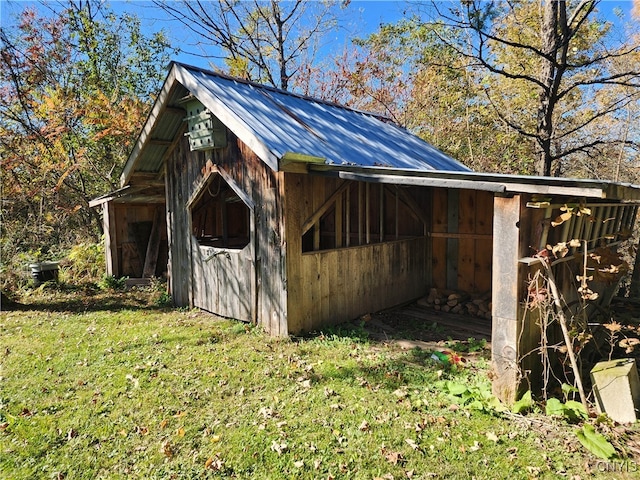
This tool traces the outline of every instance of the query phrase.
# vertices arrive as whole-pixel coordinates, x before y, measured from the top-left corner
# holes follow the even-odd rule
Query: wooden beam
[[[363,190],[364,190],[362,182],[358,182],[358,241],[358,245],[363,245],[363,217],[364,213],[363,208]]]
[[[481,239],[488,240],[493,238],[492,234],[465,233],[460,233],[438,232],[431,232],[427,235],[434,238],[457,239]]]
[[[164,214],[164,207],[158,206],[155,209],[152,227],[147,247],[143,272],[143,278],[150,278],[154,276],[156,271],[161,236],[160,232],[162,223],[162,217]]]
[[[520,203],[520,195],[510,197],[494,197],[494,228],[492,278],[492,369],[495,375],[493,381],[493,392],[503,402],[512,403],[518,394],[520,375],[518,363],[519,347],[519,302],[518,293],[519,279],[518,275]]]
[[[379,241],[383,243],[385,231],[384,230],[384,186],[385,185],[381,184],[379,190]]]
[[[345,181],[341,183],[341,184],[331,196],[305,221],[302,227],[302,234],[304,235],[311,227],[317,223],[320,219],[333,205],[335,201],[346,189],[349,183]]]
[[[346,196],[345,215],[346,219],[345,224],[346,229],[345,233],[346,239],[346,247],[349,247],[351,242],[350,239],[351,232],[350,221],[350,214],[351,206],[350,208],[351,192],[351,184],[348,185],[346,192]]]
[[[365,232],[366,244],[370,244],[370,233],[371,235],[370,228],[370,184],[366,182],[365,187]]]
[[[458,286],[458,269],[459,247],[459,243],[457,238],[449,238],[447,241],[447,254],[446,262],[447,266],[446,271],[447,278],[446,283],[448,289],[456,290]],[[447,191],[448,197],[447,202],[448,206],[447,210],[448,214],[447,229],[448,233],[458,233],[459,211],[459,191],[455,189],[450,189]]]
[[[335,247],[340,249],[343,245],[342,241],[343,225],[343,194],[337,196],[335,203]]]

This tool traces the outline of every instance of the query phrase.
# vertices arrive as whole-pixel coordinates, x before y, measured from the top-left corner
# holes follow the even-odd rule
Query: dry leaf
[[[336,393],[333,389],[325,387],[324,390],[324,394],[326,398],[336,395]]]
[[[294,466],[297,468],[301,468],[304,467],[304,461],[301,460],[299,461],[294,462]]]
[[[276,441],[273,441],[271,446],[271,450],[277,452],[278,454],[282,454],[283,452],[287,451],[288,447],[289,446],[285,443],[280,443]]]
[[[166,457],[170,458],[174,455],[174,451],[172,446],[169,441],[167,441],[163,443],[161,447],[161,451]]]
[[[205,463],[205,469],[213,470],[216,471],[220,471],[222,470],[224,466],[224,461],[216,457],[209,457]]]
[[[392,465],[396,465],[403,460],[403,455],[399,452],[383,452],[385,458],[388,462],[394,464]]]
[[[167,428],[166,427],[168,423],[168,420],[164,419],[160,422],[160,424],[159,425],[161,429]]]
[[[409,393],[405,390],[407,389],[400,388],[396,390],[393,393],[396,397],[401,398],[399,399],[406,397],[408,394]]]
[[[219,442],[221,438],[220,435],[215,434],[217,435],[211,435],[210,441],[211,443],[215,443]]]
[[[499,441],[499,437],[493,432],[487,432],[486,435],[487,439],[496,443],[500,442]]]
[[[419,446],[414,440],[410,439],[405,439],[405,442],[414,450],[419,450],[420,447]]]
[[[299,383],[301,383],[302,387],[307,389],[311,388],[311,380],[307,379],[303,381]]]
[[[179,437],[184,437],[185,435],[185,431],[183,427],[179,427],[181,428],[177,429],[176,434]]]
[[[481,447],[481,446],[478,441],[474,441],[474,444],[470,447],[469,448],[470,451],[478,451]]]
[[[359,429],[361,431],[368,431],[370,430],[370,426],[368,422],[366,420],[362,420],[364,421],[360,424]]]

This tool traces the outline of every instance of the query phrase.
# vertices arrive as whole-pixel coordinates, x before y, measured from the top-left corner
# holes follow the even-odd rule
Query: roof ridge
[[[209,69],[204,68],[191,65],[176,61],[171,61],[169,65],[169,69],[174,65],[190,70],[197,71],[205,74],[219,77],[228,80],[252,86],[256,88],[294,97],[309,101],[334,107],[373,117],[385,122],[390,122],[397,125],[391,118],[383,114],[354,108],[334,102],[316,97],[305,95],[268,85],[263,84]]]

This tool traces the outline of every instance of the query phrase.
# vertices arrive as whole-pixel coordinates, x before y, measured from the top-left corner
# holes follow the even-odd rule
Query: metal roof
[[[159,171],[164,154],[182,127],[181,117],[174,115],[166,115],[167,111],[175,112],[179,100],[188,94],[193,95],[274,170],[279,170],[281,161],[286,158],[310,158],[327,165],[376,166],[425,171],[471,171],[466,166],[381,116],[348,108],[328,102],[229,77],[183,64],[173,63],[161,92],[125,168],[122,180],[124,185],[132,172],[148,172]]]
[[[636,202],[640,201],[640,187],[636,185],[596,180],[477,173],[380,115],[354,110],[332,103],[299,95],[174,62],[122,173],[121,186],[127,185],[134,173],[143,177],[140,184],[144,184],[149,174],[161,172],[165,156],[185,129],[183,100],[192,94],[273,170],[301,171],[291,168],[289,162],[305,162],[304,171],[316,175],[326,175],[361,181],[493,191],[498,194],[528,193],[544,195],[580,196],[604,199],[617,199]]]
[[[490,191],[498,194],[507,195],[527,193],[543,196],[582,197],[596,199],[610,199],[636,203],[640,202],[640,186],[628,183],[615,182],[603,180],[496,174],[475,172],[415,171],[392,168],[379,168],[325,165],[309,165],[309,174],[337,177],[348,180],[404,185],[480,190]]]

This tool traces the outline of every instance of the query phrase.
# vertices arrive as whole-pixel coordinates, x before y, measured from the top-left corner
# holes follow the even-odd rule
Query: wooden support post
[[[493,382],[493,392],[502,402],[511,403],[516,399],[521,378],[518,365],[519,347],[519,301],[518,297],[519,241],[520,195],[509,198],[501,197],[494,198],[492,296],[492,368],[495,375]]]
[[[366,243],[370,245],[370,188],[370,184],[366,182],[365,187],[365,213],[366,235]]]
[[[143,278],[150,278],[155,276],[159,252],[160,238],[161,237],[160,230],[162,224],[161,220],[164,213],[164,205],[156,207],[154,214],[153,223],[147,247],[143,272]]]
[[[350,228],[350,214],[351,206],[350,208],[351,192],[351,185],[350,183],[346,190],[345,213],[345,233],[346,241],[345,246],[348,247],[350,246],[350,237],[351,233]]]
[[[398,187],[396,184],[395,189],[395,196],[394,194],[395,200],[395,239],[398,240],[399,238],[399,196]]]
[[[113,202],[108,202],[103,205],[103,229],[105,237],[106,269],[106,275],[111,276],[120,276],[118,259],[117,236],[117,217],[114,212],[114,206]]]
[[[447,288],[454,290],[458,288],[458,270],[459,248],[459,240],[454,238],[447,239],[447,266],[446,273],[447,277],[446,284]],[[448,208],[447,233],[458,233],[459,224],[459,191],[455,189],[448,189]]]
[[[358,244],[359,246],[363,244],[363,183],[359,181],[358,186]]]
[[[384,233],[385,235],[384,228],[384,184],[380,184],[379,193],[380,196],[379,201],[379,241],[382,242],[384,241]]]
[[[343,231],[343,193],[336,198],[335,207],[335,248],[341,248],[343,245],[342,241]]]

